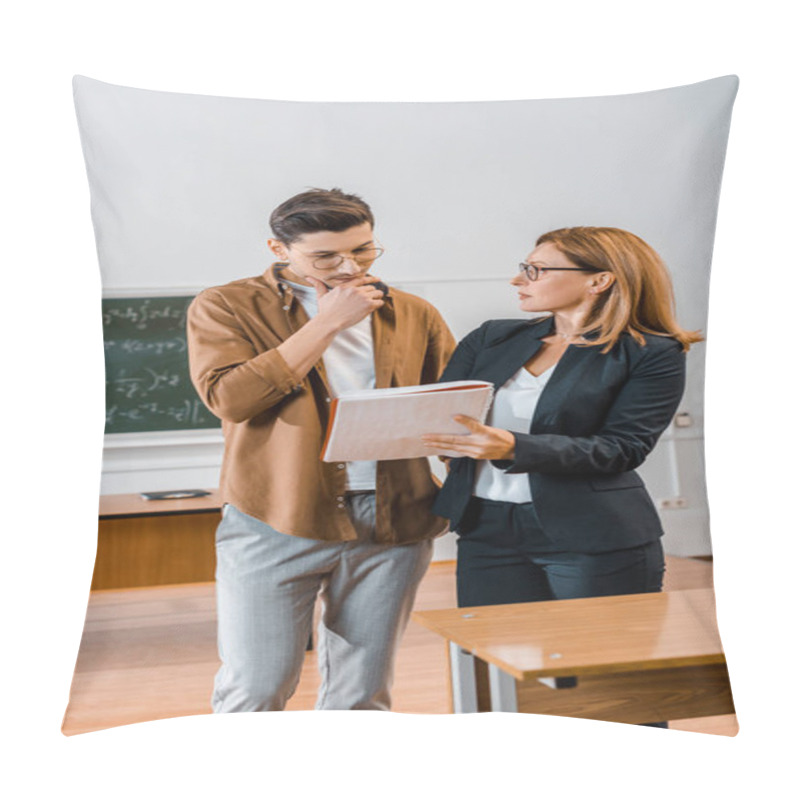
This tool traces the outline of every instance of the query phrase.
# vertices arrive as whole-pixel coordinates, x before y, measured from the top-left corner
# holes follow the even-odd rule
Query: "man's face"
[[[273,239],[269,239],[269,246],[278,257],[289,263],[288,269],[302,284],[309,285],[308,276],[316,278],[331,287],[344,283],[367,272],[375,260],[377,244],[374,239],[372,227],[368,222],[340,232],[322,231],[304,235],[290,245],[286,245]]]

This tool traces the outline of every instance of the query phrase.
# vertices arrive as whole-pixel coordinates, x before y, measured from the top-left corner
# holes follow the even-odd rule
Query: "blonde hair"
[[[607,227],[574,227],[555,230],[544,234],[537,240],[536,245],[551,243],[578,267],[609,272],[615,277],[610,287],[599,294],[582,327],[581,333],[592,331],[598,334],[591,344],[606,345],[603,352],[608,352],[622,333],[627,333],[641,344],[646,343],[642,334],[672,337],[682,344],[684,351],[688,351],[690,345],[704,339],[699,331],[687,331],[679,326],[675,317],[673,288],[668,270],[659,255],[639,237],[625,230]]]

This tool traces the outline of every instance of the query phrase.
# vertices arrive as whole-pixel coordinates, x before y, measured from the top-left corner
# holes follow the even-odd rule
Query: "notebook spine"
[[[487,417],[493,401],[494,395],[494,386],[490,386],[481,412],[480,420],[481,424],[485,424],[485,421]]]
[[[338,407],[339,399],[335,397],[331,401],[326,432],[322,448],[320,454],[320,461],[327,462],[327,456],[328,448],[332,433]]]

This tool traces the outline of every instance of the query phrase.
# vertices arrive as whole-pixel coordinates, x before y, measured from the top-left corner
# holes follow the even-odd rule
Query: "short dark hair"
[[[374,218],[370,208],[365,201],[355,194],[348,194],[337,188],[327,190],[315,188],[296,195],[281,203],[272,213],[269,221],[274,237],[285,244],[290,245],[306,234],[322,231],[340,232],[365,223],[374,226]]]

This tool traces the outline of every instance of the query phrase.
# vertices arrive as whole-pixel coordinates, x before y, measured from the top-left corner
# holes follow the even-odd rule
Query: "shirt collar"
[[[288,282],[282,275],[282,270],[287,266],[285,262],[274,262],[263,274],[263,278],[268,287],[278,294],[282,298],[293,295],[292,289]]]

